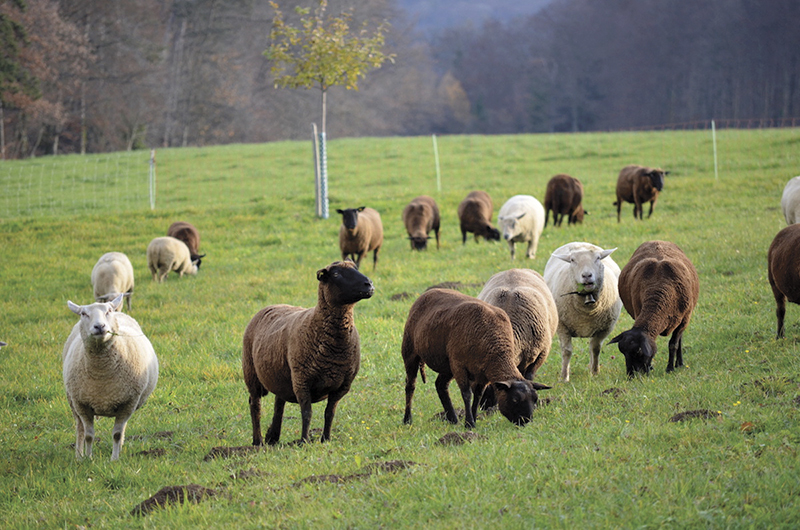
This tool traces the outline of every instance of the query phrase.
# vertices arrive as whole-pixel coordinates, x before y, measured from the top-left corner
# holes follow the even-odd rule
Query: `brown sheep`
[[[491,220],[493,213],[493,204],[489,194],[483,191],[473,191],[467,195],[465,199],[459,204],[457,211],[460,223],[460,227],[462,235],[462,244],[466,244],[467,232],[473,233],[477,243],[479,236],[483,237],[488,240],[500,241],[500,231],[492,225]]]
[[[584,191],[582,183],[577,179],[565,174],[558,174],[551,178],[547,184],[544,202],[545,212],[545,228],[549,218],[550,211],[553,211],[554,226],[561,226],[564,216],[568,217],[568,224],[579,223],[583,222],[584,215],[589,213],[583,209],[582,202]]]
[[[768,250],[768,278],[776,303],[777,329],[776,339],[784,338],[784,320],[787,300],[792,303],[800,304],[800,224],[791,224],[777,233]]]
[[[621,170],[617,182],[616,192],[617,200],[613,203],[617,208],[617,217],[619,223],[622,202],[634,203],[634,218],[643,219],[643,203],[650,202],[648,218],[652,215],[655,203],[664,185],[664,177],[670,173],[657,168],[652,168],[636,165],[628,165]]]
[[[167,231],[167,235],[183,241],[189,249],[191,261],[196,262],[198,270],[201,264],[201,260],[206,254],[199,254],[199,247],[200,239],[199,232],[191,223],[180,221],[171,224]]]
[[[401,349],[406,372],[406,405],[403,423],[412,424],[411,406],[418,372],[426,383],[425,364],[438,373],[435,386],[449,423],[457,423],[457,417],[449,396],[448,387],[450,381],[455,378],[465,403],[465,428],[474,428],[478,406],[485,387],[490,383],[494,386],[500,412],[514,424],[523,425],[529,422],[538,400],[537,390],[551,388],[525,379],[516,366],[517,355],[514,342],[514,333],[511,322],[505,311],[486,302],[449,289],[433,288],[423,293],[411,306],[405,327]]]
[[[335,211],[342,215],[342,223],[339,233],[339,244],[343,261],[349,257],[360,267],[361,260],[369,251],[373,251],[373,271],[377,264],[378,256],[383,240],[383,228],[380,215],[376,210],[364,206],[357,208],[339,209]]]
[[[285,402],[300,404],[302,423],[301,443],[309,441],[309,431],[312,414],[312,403],[327,399],[323,432],[321,441],[328,441],[337,404],[349,391],[360,365],[360,338],[354,322],[354,306],[357,301],[373,296],[374,288],[371,280],[358,271],[353,261],[333,262],[316,273],[319,284],[317,305],[310,309],[281,304],[266,307],[255,315],[244,332],[242,365],[245,383],[250,395],[249,401],[253,433],[253,446],[279,443]],[[275,395],[274,412],[271,425],[262,439],[260,426],[261,398],[271,392]]]
[[[676,244],[665,241],[648,241],[639,246],[621,272],[619,278],[619,293],[626,310],[635,320],[633,327],[612,339],[609,344],[618,343],[619,350],[625,356],[627,373],[630,378],[637,372],[646,373],[652,369],[652,360],[656,354],[656,337],[672,334],[669,343],[669,356],[666,372],[671,372],[677,367],[683,366],[682,351],[682,336],[689,323],[699,295],[699,277],[691,261]]]
[[[428,196],[423,195],[415,198],[405,207],[402,213],[402,218],[411,242],[411,246],[412,250],[425,250],[427,247],[428,234],[432,229],[435,233],[438,250],[440,243],[439,235],[440,221],[439,209],[434,199]]]

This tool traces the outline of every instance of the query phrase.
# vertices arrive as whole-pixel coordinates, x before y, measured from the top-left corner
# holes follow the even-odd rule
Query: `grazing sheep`
[[[373,271],[378,261],[378,256],[383,240],[383,228],[380,215],[376,210],[362,206],[358,208],[344,209],[336,209],[337,213],[342,214],[342,225],[339,232],[339,244],[343,261],[349,257],[360,267],[361,260],[369,251],[373,251]]]
[[[0,341],[0,347],[8,346],[7,345],[7,343],[2,341]]]
[[[777,329],[776,339],[784,338],[784,320],[787,300],[792,303],[800,304],[800,224],[791,224],[777,233],[769,248],[768,255],[768,278],[776,303]]]
[[[187,222],[179,221],[174,223],[168,228],[167,235],[183,241],[187,246],[190,252],[190,257],[192,262],[196,262],[198,270],[201,265],[201,259],[207,254],[199,254],[199,248],[200,238],[199,233],[193,225]]]
[[[494,274],[486,283],[477,298],[502,309],[507,313],[511,322],[514,334],[517,367],[526,379],[533,381],[537,371],[548,357],[553,339],[558,327],[558,311],[550,290],[543,278],[538,272],[528,269],[511,269]],[[492,407],[496,402],[492,385],[486,388],[481,404],[485,407]]]
[[[617,201],[613,203],[617,208],[617,217],[619,223],[622,202],[634,203],[634,218],[643,219],[643,203],[650,202],[648,218],[652,215],[655,203],[664,185],[664,177],[670,173],[657,168],[652,168],[636,165],[629,165],[620,170],[616,188]]]
[[[491,220],[493,213],[493,204],[489,194],[483,191],[473,191],[467,195],[465,199],[459,205],[457,211],[460,223],[460,227],[462,235],[462,244],[466,244],[467,232],[473,233],[476,243],[479,237],[483,237],[487,240],[500,240],[500,235],[499,230],[492,225]]]
[[[253,433],[253,446],[279,443],[285,402],[300,404],[302,423],[301,443],[309,441],[309,430],[312,414],[312,404],[328,398],[321,441],[330,440],[331,428],[337,404],[349,391],[360,365],[360,338],[354,322],[354,306],[357,301],[373,296],[374,290],[372,282],[358,270],[352,261],[344,261],[331,264],[315,273],[319,284],[317,305],[311,309],[285,305],[274,305],[264,308],[255,315],[244,332],[242,363],[245,383],[250,395],[249,401]],[[261,398],[271,392],[275,395],[274,412],[271,425],[262,439],[260,424]]]
[[[584,215],[588,213],[583,210],[582,202],[584,191],[582,183],[577,179],[565,174],[558,174],[551,178],[547,184],[544,202],[545,212],[545,222],[543,226],[547,227],[550,211],[553,211],[554,226],[561,226],[564,215],[568,217],[568,224],[579,223],[583,222]]]
[[[435,234],[438,250],[440,243],[439,233],[440,225],[440,216],[438,207],[434,199],[428,196],[423,195],[415,198],[405,207],[402,213],[402,218],[411,242],[411,246],[412,250],[425,250],[427,247],[428,234],[432,229]]]
[[[189,274],[196,275],[198,271],[197,263],[192,261],[189,249],[185,243],[171,236],[164,236],[153,239],[147,247],[147,252],[148,266],[154,281],[162,282],[166,277],[170,271],[176,271],[181,278],[184,274]]]
[[[590,371],[593,375],[598,373],[601,347],[603,341],[611,332],[617,323],[622,306],[617,286],[620,269],[610,256],[615,249],[606,250],[587,242],[572,242],[560,247],[553,252],[546,265],[543,276],[554,297],[559,316],[558,333],[562,360],[561,379],[568,382],[570,377],[570,363],[573,352],[572,337],[590,338]]]
[[[151,344],[136,321],[132,317],[117,311],[122,307],[123,295],[119,294],[112,302],[79,306],[68,300],[68,308],[80,317],[80,321],[74,326],[65,344],[63,352],[63,377],[67,398],[76,422],[76,457],[86,456],[91,457],[94,438],[94,416],[114,417],[112,460],[118,460],[124,440],[126,426],[133,413],[142,406],[155,388],[158,378],[158,360]]]
[[[544,219],[545,215],[543,206],[537,199],[529,195],[517,195],[510,198],[501,208],[498,215],[498,219],[504,239],[508,241],[512,261],[515,257],[515,243],[528,242],[526,254],[527,258],[534,259],[538,246],[538,242],[544,226]]]
[[[449,289],[433,288],[425,292],[412,304],[404,330],[402,352],[406,373],[406,405],[403,423],[412,424],[411,406],[418,371],[426,383],[425,364],[438,373],[435,386],[449,423],[457,423],[457,417],[449,396],[448,387],[450,381],[455,378],[465,404],[465,428],[474,428],[478,405],[485,387],[490,383],[494,386],[500,412],[513,423],[524,426],[530,420],[538,399],[536,391],[551,388],[525,379],[516,366],[518,355],[515,349],[513,326],[505,311],[486,302]]]
[[[128,312],[131,307],[131,298],[134,287],[134,274],[133,267],[129,259],[124,253],[116,252],[110,252],[102,255],[93,268],[91,276],[95,300],[99,302],[109,302],[119,294],[123,294],[127,301]]]
[[[689,323],[699,295],[699,277],[691,261],[676,244],[665,241],[649,241],[640,245],[623,268],[619,277],[619,293],[626,310],[635,320],[633,327],[613,338],[608,344],[617,343],[620,351],[625,357],[627,373],[630,378],[637,372],[647,373],[652,369],[652,360],[656,354],[656,338],[659,334],[665,336],[672,333],[669,343],[669,356],[666,372],[672,372],[674,368],[683,366],[682,351],[682,335]]]
[[[789,180],[784,188],[781,200],[781,208],[788,225],[800,222],[800,175]]]

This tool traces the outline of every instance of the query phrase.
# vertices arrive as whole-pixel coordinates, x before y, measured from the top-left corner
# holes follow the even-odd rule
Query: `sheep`
[[[800,175],[789,180],[784,188],[781,200],[781,208],[788,225],[800,222]]]
[[[434,199],[428,196],[423,195],[415,198],[405,207],[402,213],[402,218],[408,234],[412,250],[425,250],[427,247],[428,234],[432,229],[435,234],[438,250],[440,246],[439,228],[440,230],[440,216],[438,207]]]
[[[196,275],[198,271],[197,263],[192,261],[189,249],[185,243],[176,238],[169,236],[164,236],[153,239],[147,247],[147,252],[148,266],[154,281],[161,283],[166,277],[170,271],[176,271],[181,278],[184,274],[189,274]]]
[[[473,191],[467,195],[465,199],[459,204],[457,211],[460,223],[460,227],[462,235],[462,244],[466,244],[467,232],[472,232],[477,243],[479,236],[491,241],[491,240],[500,241],[500,235],[499,230],[492,226],[491,220],[493,213],[493,204],[489,194],[483,191]]]
[[[538,400],[537,390],[550,389],[546,385],[531,382],[523,377],[516,365],[518,355],[515,349],[513,326],[505,311],[488,303],[450,289],[432,288],[422,294],[411,306],[404,331],[401,350],[406,372],[406,404],[403,423],[412,424],[411,407],[418,371],[426,383],[425,364],[438,373],[435,385],[447,420],[454,425],[458,420],[448,393],[449,382],[455,378],[461,392],[465,408],[465,428],[474,428],[478,405],[485,387],[490,383],[494,386],[500,412],[514,424],[523,425],[529,422]]]
[[[318,282],[318,304],[310,309],[286,305],[272,305],[258,311],[244,331],[242,364],[245,383],[250,395],[249,401],[254,446],[278,444],[280,438],[283,413],[286,402],[300,404],[302,423],[301,444],[309,441],[309,429],[312,416],[312,404],[327,398],[321,442],[329,441],[337,404],[349,391],[360,365],[360,338],[354,322],[354,304],[360,300],[370,298],[375,291],[371,280],[359,272],[352,261],[337,261],[316,272]],[[271,392],[275,395],[274,412],[271,425],[262,438],[260,426],[261,398]]]
[[[1,341],[0,341],[0,348],[8,345],[6,344],[8,343]]]
[[[677,367],[683,366],[682,349],[682,336],[689,323],[699,295],[699,278],[694,266],[682,250],[671,241],[647,241],[640,245],[623,268],[619,277],[619,293],[626,310],[635,320],[632,328],[614,337],[608,344],[617,343],[620,351],[625,357],[627,374],[630,379],[636,372],[645,373],[652,369],[652,361],[656,353],[656,338],[659,334],[665,336],[672,333],[669,343],[669,356],[666,372],[671,372]]]
[[[538,242],[544,226],[544,219],[545,215],[543,206],[537,199],[529,195],[517,195],[510,198],[501,208],[498,215],[498,219],[503,237],[509,244],[511,259],[515,260],[515,243],[528,242],[526,257],[534,259],[538,246]]]
[[[550,290],[543,278],[538,272],[528,269],[511,269],[494,274],[486,283],[477,298],[502,309],[507,313],[511,322],[514,334],[517,367],[526,379],[533,381],[537,371],[549,356],[552,340],[558,328],[558,311]],[[487,407],[495,405],[493,386],[487,386],[481,405]]]
[[[557,332],[561,349],[561,379],[568,382],[570,378],[570,363],[573,352],[572,337],[590,338],[590,373],[596,375],[599,369],[599,357],[603,340],[611,333],[617,323],[622,307],[617,285],[620,269],[610,256],[616,248],[606,249],[584,242],[571,242],[556,249],[547,262],[543,276],[554,297],[558,312],[559,321]]]
[[[622,202],[634,203],[634,219],[643,219],[643,203],[650,201],[650,206],[648,218],[652,215],[655,203],[664,185],[664,177],[670,173],[658,168],[651,168],[638,165],[629,165],[620,170],[616,188],[617,201],[613,203],[617,208],[617,218],[619,224]]]
[[[94,438],[94,416],[114,417],[112,461],[119,459],[125,435],[126,426],[133,413],[144,404],[155,388],[158,380],[158,360],[152,345],[136,321],[128,315],[118,312],[122,305],[123,297],[122,292],[110,302],[79,306],[68,300],[68,308],[80,317],[66,341],[63,351],[63,380],[68,401],[76,423],[76,458],[91,457]]]
[[[784,320],[787,300],[792,303],[800,304],[800,224],[791,224],[777,233],[768,250],[768,278],[776,303],[777,329],[776,339],[784,338]]]
[[[362,206],[358,208],[342,209],[335,210],[342,215],[342,223],[339,233],[339,244],[343,261],[349,257],[360,267],[361,260],[369,251],[373,251],[373,271],[377,264],[378,256],[383,240],[383,228],[380,215],[376,210]]]
[[[559,174],[552,177],[547,184],[544,202],[545,212],[545,222],[543,226],[547,227],[550,211],[553,211],[554,226],[561,226],[564,215],[568,217],[568,225],[582,223],[586,213],[581,203],[584,192],[582,183],[577,179],[565,174]]]
[[[131,298],[134,287],[134,274],[133,267],[129,259],[124,253],[116,252],[108,252],[101,257],[92,269],[91,280],[96,302],[107,302],[115,298],[118,294],[122,293],[127,301],[128,312],[131,308]]]
[[[196,228],[188,222],[179,221],[171,224],[167,231],[167,235],[178,239],[184,242],[189,249],[191,261],[196,262],[198,270],[201,265],[201,259],[207,254],[199,254],[200,235]]]

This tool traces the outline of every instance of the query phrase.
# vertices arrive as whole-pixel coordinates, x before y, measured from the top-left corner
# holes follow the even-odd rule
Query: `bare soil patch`
[[[196,484],[188,484],[190,485],[168,486],[161,489],[154,495],[141,503],[131,510],[131,514],[137,516],[146,515],[158,508],[162,508],[170,504],[189,502],[198,503],[202,500],[217,495],[217,491],[212,489],[205,488]]]
[[[435,444],[442,445],[462,445],[479,440],[486,439],[486,436],[470,431],[466,431],[464,432],[452,432],[448,433],[439,439]]]
[[[695,418],[709,419],[722,417],[720,416],[722,415],[718,412],[705,409],[701,409],[697,410],[692,410],[679,413],[670,418],[669,422],[677,422],[684,421]]]

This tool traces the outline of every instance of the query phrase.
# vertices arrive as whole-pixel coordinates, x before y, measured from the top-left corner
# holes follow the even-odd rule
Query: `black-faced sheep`
[[[136,321],[128,315],[116,311],[122,307],[123,295],[119,294],[112,302],[80,306],[68,301],[69,310],[80,316],[80,320],[73,328],[63,348],[63,377],[67,398],[76,423],[76,457],[84,456],[91,457],[94,438],[94,416],[114,417],[112,460],[118,460],[124,440],[126,426],[133,413],[143,405],[156,386],[158,378],[158,360],[151,344]]]
[[[623,202],[634,203],[634,218],[643,219],[643,203],[650,202],[648,218],[652,215],[655,203],[664,185],[664,178],[669,172],[656,168],[652,168],[636,165],[628,165],[621,170],[619,174],[616,189],[617,200],[614,204],[617,208],[617,217],[619,223],[621,209]]]
[[[584,191],[582,183],[577,179],[565,174],[558,174],[551,178],[547,184],[544,202],[545,214],[545,222],[543,226],[547,227],[550,211],[553,211],[554,226],[561,226],[564,216],[568,217],[568,224],[581,223],[586,213],[583,208],[582,203]]]
[[[599,371],[599,357],[603,340],[609,335],[616,325],[622,306],[617,287],[618,276],[621,270],[609,255],[616,249],[605,250],[595,245],[584,242],[572,242],[555,250],[546,264],[543,276],[554,297],[559,316],[558,333],[561,350],[562,365],[561,374],[562,381],[570,381],[570,363],[573,351],[572,337],[590,338],[590,371],[594,376]]]
[[[633,327],[612,339],[608,344],[617,343],[620,351],[625,356],[627,375],[632,378],[635,372],[646,373],[652,369],[652,360],[656,354],[656,337],[672,334],[669,343],[669,356],[666,372],[672,372],[674,368],[683,366],[682,351],[682,336],[689,323],[699,295],[699,278],[693,264],[680,248],[672,242],[662,241],[648,241],[639,246],[621,272],[619,279],[619,293],[626,310],[635,320]]]
[[[402,218],[410,240],[412,250],[425,250],[427,247],[428,234],[432,229],[435,234],[438,250],[440,243],[439,235],[440,223],[440,215],[438,206],[433,198],[423,195],[415,198],[405,207],[402,213]]]
[[[511,269],[494,274],[486,283],[477,298],[485,301],[504,310],[508,315],[512,325],[515,340],[516,366],[526,379],[533,381],[537,371],[547,358],[551,348],[552,340],[557,331],[558,323],[558,310],[550,290],[543,278],[538,272],[528,269]],[[490,384],[485,390],[482,405],[488,407],[495,405],[493,388]]]
[[[207,254],[199,254],[200,235],[197,229],[190,223],[182,221],[172,223],[168,229],[167,235],[183,241],[187,246],[190,252],[190,257],[192,262],[196,262],[198,270],[201,265],[201,259]]]
[[[161,282],[164,280],[170,271],[176,271],[181,278],[184,274],[189,274],[196,275],[198,271],[197,263],[191,260],[191,255],[188,246],[183,242],[176,238],[169,236],[154,238],[147,247],[147,252],[148,266],[154,281]]]
[[[484,388],[490,383],[494,386],[500,412],[514,424],[523,425],[529,422],[538,400],[537,390],[551,388],[525,379],[516,366],[518,356],[514,342],[514,332],[508,315],[501,309],[483,301],[449,289],[433,288],[425,292],[412,304],[404,330],[401,350],[406,372],[406,406],[403,422],[409,425],[412,421],[411,407],[418,371],[425,383],[425,364],[438,373],[435,386],[449,423],[457,423],[457,417],[448,392],[449,382],[455,378],[461,392],[465,408],[465,428],[474,428],[477,411]]]
[[[127,300],[127,305],[129,312],[131,307],[131,298],[134,287],[134,274],[133,267],[129,259],[124,253],[116,252],[110,252],[102,255],[93,268],[91,276],[95,300],[99,302],[108,302],[114,299],[119,294],[123,294]]]
[[[791,224],[777,233],[768,250],[768,278],[776,302],[777,332],[776,339],[784,338],[784,320],[787,300],[792,303],[800,304],[800,224]]]
[[[473,191],[467,195],[465,199],[459,204],[457,211],[460,223],[460,227],[462,235],[462,244],[466,244],[467,232],[474,233],[476,243],[479,237],[483,237],[487,240],[500,240],[500,231],[492,225],[491,221],[493,214],[493,204],[489,194],[484,191]]]
[[[782,194],[781,203],[781,208],[787,224],[792,224],[800,222],[800,175],[789,180],[785,186]]]
[[[363,206],[358,208],[342,209],[337,209],[336,212],[342,215],[342,223],[339,233],[339,244],[343,261],[349,257],[360,267],[361,260],[369,251],[373,251],[373,271],[378,261],[378,256],[383,240],[383,228],[380,215],[376,210]]]
[[[545,213],[542,205],[535,197],[528,195],[516,195],[507,200],[498,213],[498,220],[503,238],[508,242],[512,261],[515,257],[515,243],[528,242],[526,256],[531,259],[535,258],[539,239],[543,230]]]
[[[331,428],[337,404],[349,391],[360,365],[360,338],[354,322],[354,306],[357,301],[373,296],[374,290],[372,282],[358,270],[352,261],[333,263],[317,272],[318,288],[318,303],[313,309],[284,305],[271,305],[258,312],[248,325],[244,333],[242,362],[244,379],[250,395],[249,401],[253,433],[253,445],[277,444],[280,438],[283,413],[286,402],[300,404],[302,423],[301,443],[309,441],[309,431],[312,414],[312,403],[327,399],[322,441],[330,440]],[[275,395],[274,412],[271,425],[262,439],[260,424],[261,398],[271,392]]]

